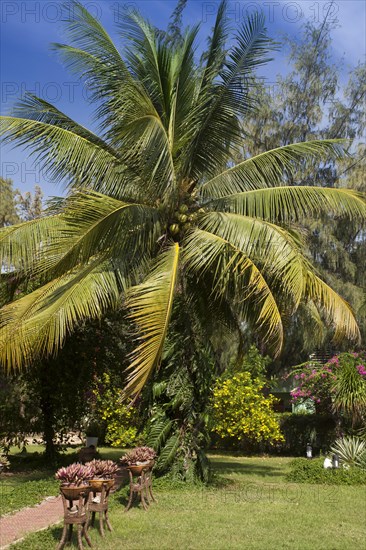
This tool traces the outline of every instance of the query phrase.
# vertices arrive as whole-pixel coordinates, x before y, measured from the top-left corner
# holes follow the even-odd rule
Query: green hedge
[[[290,470],[285,479],[290,482],[302,483],[323,484],[348,485],[366,485],[366,471],[359,468],[351,468],[346,470],[341,467],[338,469],[325,469],[323,466],[324,458],[309,459],[303,458],[297,458],[290,463]]]
[[[307,443],[310,443],[313,448],[313,454],[317,454],[320,452],[326,453],[336,438],[335,430],[336,426],[334,418],[326,415],[308,414],[283,413],[279,415],[281,431],[285,438],[285,442],[276,447],[276,451],[282,454],[297,456],[305,456]]]

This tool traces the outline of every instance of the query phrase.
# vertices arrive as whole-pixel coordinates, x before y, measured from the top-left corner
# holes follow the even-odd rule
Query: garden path
[[[63,510],[61,496],[55,497],[48,497],[39,504],[35,506],[24,508],[17,512],[3,516],[0,520],[0,550],[3,550],[16,541],[20,540],[29,533],[41,530],[61,521],[63,514]]]

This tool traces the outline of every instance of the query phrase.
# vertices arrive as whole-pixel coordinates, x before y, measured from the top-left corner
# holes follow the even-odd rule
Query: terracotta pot
[[[145,463],[137,465],[131,465],[127,466],[127,470],[128,468],[132,473],[134,475],[141,475],[141,474],[144,469],[148,469],[150,467],[148,462]]]
[[[86,493],[90,490],[90,486],[85,484],[86,485],[78,485],[80,486],[72,485],[62,485],[60,486],[60,490],[67,499],[72,500],[77,500],[82,493]]]
[[[114,479],[103,479],[95,478],[97,479],[93,479],[89,480],[90,486],[92,490],[97,492],[101,492],[104,484],[107,486],[107,489],[111,489],[114,485],[115,481]]]

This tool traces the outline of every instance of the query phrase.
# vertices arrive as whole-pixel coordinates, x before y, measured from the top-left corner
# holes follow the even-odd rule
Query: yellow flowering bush
[[[121,389],[113,384],[108,374],[104,373],[102,379],[102,384],[97,384],[93,391],[95,397],[97,414],[106,426],[105,441],[113,447],[129,447],[134,446],[140,443],[141,436],[138,435],[138,412],[135,407],[129,407],[127,402],[122,400],[122,393]]]
[[[284,438],[280,431],[279,424],[272,406],[278,400],[272,395],[265,396],[263,392],[264,382],[258,378],[252,379],[250,373],[244,372],[227,379],[219,379],[216,383],[213,393],[212,407],[213,411],[213,431],[222,438],[230,438],[237,442],[245,441],[256,442],[265,441],[271,443],[283,441]]]

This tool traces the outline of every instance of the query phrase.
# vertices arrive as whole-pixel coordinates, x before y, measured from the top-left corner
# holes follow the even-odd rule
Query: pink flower
[[[358,372],[361,376],[366,376],[366,370],[365,365],[361,364],[359,365],[357,365],[356,368]]]

